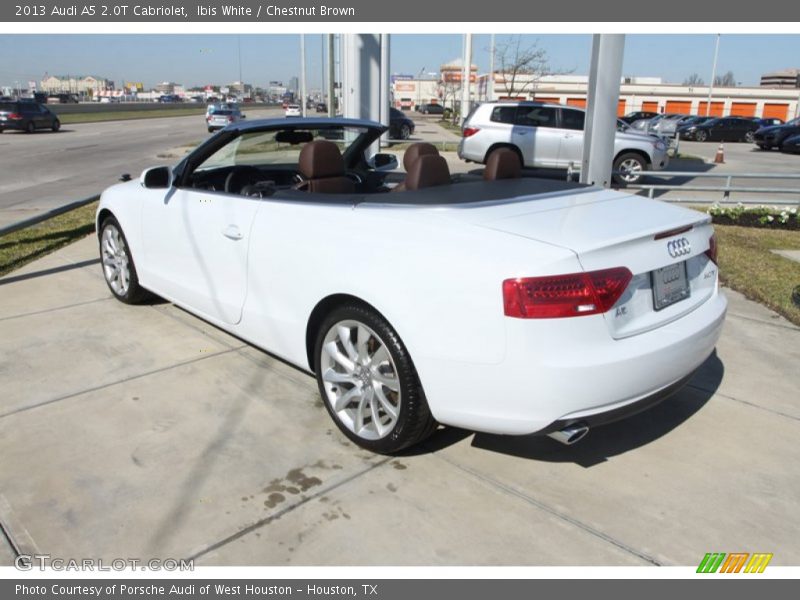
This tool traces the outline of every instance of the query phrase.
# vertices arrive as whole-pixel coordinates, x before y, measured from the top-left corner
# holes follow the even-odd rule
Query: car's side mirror
[[[172,185],[172,169],[167,166],[159,166],[147,169],[143,171],[140,178],[140,182],[143,187],[150,189],[161,189],[170,188]]]
[[[370,168],[377,171],[391,171],[397,169],[399,165],[398,160],[396,155],[387,153],[377,153],[370,158],[367,163]]]

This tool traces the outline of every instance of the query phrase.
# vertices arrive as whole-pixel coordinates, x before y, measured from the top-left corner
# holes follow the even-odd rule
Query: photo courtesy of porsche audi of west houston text
[[[371,121],[309,117],[243,121],[230,124],[175,165],[149,168],[140,177],[112,186],[102,194],[96,218],[104,276],[115,298],[128,303],[143,301],[151,292],[314,375],[327,410],[343,434],[371,452],[392,453],[422,441],[440,424],[499,434],[546,434],[566,444],[577,442],[590,428],[640,411],[674,393],[714,351],[728,306],[719,289],[715,237],[708,215],[655,200],[576,183],[520,177],[520,163],[514,152],[503,147],[489,155],[483,174],[450,175],[447,163],[431,144],[415,143],[404,152],[405,180],[394,186],[387,174],[398,166],[395,155],[367,152],[387,127]]]

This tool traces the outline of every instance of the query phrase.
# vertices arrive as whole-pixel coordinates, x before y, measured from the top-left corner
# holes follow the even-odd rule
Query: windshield
[[[367,128],[349,127],[338,127],[334,128],[301,128],[252,132],[245,132],[218,150],[204,161],[195,171],[202,171],[238,165],[256,165],[260,166],[298,164],[301,148],[308,142],[322,139],[335,142],[343,154],[368,130]]]

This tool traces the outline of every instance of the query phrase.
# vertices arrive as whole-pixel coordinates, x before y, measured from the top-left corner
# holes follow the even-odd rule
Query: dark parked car
[[[638,111],[627,114],[619,119],[629,124],[631,124],[636,121],[646,119],[650,119],[659,115],[660,114],[656,112],[646,111]]]
[[[419,106],[418,112],[425,114],[436,114],[443,115],[445,111],[444,106],[437,104],[423,104]]]
[[[315,109],[317,113],[326,113],[328,112],[328,108],[326,103],[317,103]]]
[[[786,140],[791,137],[800,134],[800,118],[796,118],[782,125],[765,127],[758,129],[754,136],[754,140],[757,146],[764,150],[768,150],[774,147],[781,149]]]
[[[32,133],[38,129],[50,129],[54,132],[60,130],[60,122],[57,116],[44,105],[34,102],[25,102],[17,101],[0,103],[0,132],[12,129]]]
[[[800,135],[795,135],[785,139],[781,147],[781,152],[791,153],[795,154],[800,153]]]
[[[407,139],[414,133],[415,127],[415,123],[401,111],[395,108],[390,108],[390,118],[389,137],[396,139]]]
[[[779,118],[755,118],[754,116],[753,121],[757,123],[760,127],[779,126],[784,124],[783,120]]]
[[[706,141],[753,142],[755,131],[760,127],[750,119],[736,117],[713,118],[701,124],[691,124],[679,128],[677,132],[681,139],[703,142]]]

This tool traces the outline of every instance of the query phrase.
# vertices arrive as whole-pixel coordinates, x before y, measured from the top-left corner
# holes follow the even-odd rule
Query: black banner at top
[[[730,22],[779,21],[783,23],[800,21],[800,3],[777,0],[760,0],[756,10],[751,2],[732,0],[724,3],[708,0],[672,0],[667,7],[661,3],[631,3],[627,0],[574,0],[570,2],[522,2],[515,0],[432,2],[425,0],[406,0],[391,2],[376,0],[271,1],[247,0],[108,0],[101,2],[78,0],[13,0],[0,6],[0,22],[243,22],[248,23],[329,22],[333,23],[354,22],[388,23],[397,22],[630,22]]]

